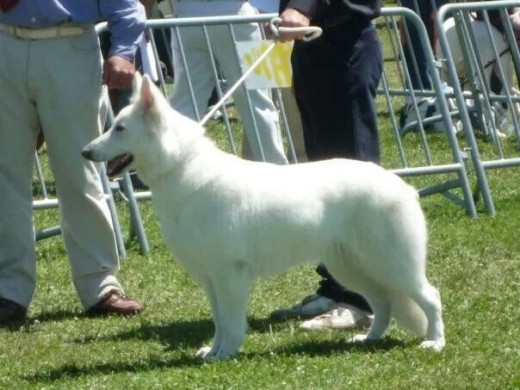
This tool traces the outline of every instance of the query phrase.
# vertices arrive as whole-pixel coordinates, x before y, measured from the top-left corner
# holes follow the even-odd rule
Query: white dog
[[[283,166],[243,160],[220,150],[206,137],[201,126],[173,110],[147,76],[141,80],[137,76],[135,84],[140,86],[132,104],[121,111],[111,129],[84,148],[83,156],[94,161],[109,161],[107,172],[114,176],[133,166],[150,187],[163,235],[174,255],[206,291],[210,301],[215,328],[212,347],[202,347],[196,355],[208,359],[221,359],[235,354],[243,342],[247,328],[246,315],[249,291],[256,277],[276,274],[298,264],[323,262],[338,281],[366,297],[374,312],[374,319],[367,335],[357,336],[356,341],[381,339],[393,316],[402,325],[427,339],[420,344],[424,348],[441,350],[445,344],[440,295],[425,277],[427,235],[425,222],[416,191],[397,176],[374,164],[343,159]]]

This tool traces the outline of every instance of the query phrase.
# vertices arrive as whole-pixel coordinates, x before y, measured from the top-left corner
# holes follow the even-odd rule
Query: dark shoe
[[[25,318],[27,314],[27,309],[17,303],[10,300],[4,298],[0,298],[0,325],[10,325],[18,322],[22,322]]]
[[[144,310],[144,306],[126,296],[120,290],[111,290],[96,304],[87,310],[87,315],[92,316],[101,316],[111,314],[117,314],[125,316],[139,314]]]

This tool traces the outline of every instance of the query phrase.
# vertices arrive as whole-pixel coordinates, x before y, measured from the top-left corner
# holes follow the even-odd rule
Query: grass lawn
[[[122,262],[120,277],[129,293],[146,303],[147,311],[139,317],[124,319],[117,317],[94,319],[84,317],[70,280],[68,265],[60,236],[37,243],[39,285],[31,309],[30,319],[18,330],[0,329],[0,388],[155,388],[204,389],[353,388],[404,389],[408,388],[485,389],[520,388],[519,272],[520,244],[517,238],[520,197],[515,184],[520,178],[516,170],[503,170],[493,174],[491,179],[498,211],[495,218],[484,215],[475,220],[468,219],[461,209],[436,196],[423,200],[430,231],[428,277],[442,292],[447,341],[446,351],[437,354],[417,349],[418,341],[393,326],[385,340],[371,347],[355,346],[350,342],[353,332],[303,333],[297,329],[298,322],[272,323],[267,318],[272,309],[292,304],[316,287],[317,277],[312,268],[301,267],[272,279],[260,281],[253,291],[249,313],[250,327],[247,339],[237,359],[214,364],[201,363],[192,357],[201,344],[210,342],[213,330],[208,303],[202,291],[170,256],[158,231],[155,216],[148,203],[140,203],[152,251],[147,256],[140,255],[136,244],[130,245],[128,257]],[[38,221],[49,224],[55,223],[54,211],[38,212]]]
[[[250,327],[246,341],[236,359],[210,364],[200,362],[193,356],[200,346],[211,341],[213,329],[208,302],[203,292],[171,256],[160,234],[150,202],[141,202],[140,206],[151,250],[149,254],[142,256],[136,243],[128,241],[128,256],[123,260],[119,276],[128,294],[146,304],[147,310],[142,315],[131,318],[85,318],[70,279],[70,272],[61,236],[37,242],[38,287],[30,309],[30,317],[21,327],[13,329],[0,328],[0,389],[146,389],[150,388],[197,389],[520,389],[520,245],[519,236],[520,206],[520,169],[512,168],[488,172],[497,213],[496,217],[487,216],[482,204],[478,203],[479,219],[469,219],[462,208],[437,195],[422,199],[430,231],[428,276],[432,283],[440,289],[443,301],[447,346],[441,354],[418,349],[419,341],[393,325],[384,340],[370,346],[355,345],[350,341],[355,332],[347,331],[307,333],[298,330],[298,321],[273,322],[268,319],[271,310],[293,304],[317,288],[318,276],[311,267],[300,267],[271,279],[258,281],[253,290],[248,314]],[[381,105],[381,141],[385,165],[392,166],[394,140],[388,129],[388,120]],[[56,209],[35,212],[36,227],[49,227],[59,223]],[[124,230],[128,231],[128,210],[123,200],[118,200],[118,208]],[[422,187],[429,178],[409,178],[412,183]],[[419,143],[412,134],[407,140],[409,150]],[[222,134],[216,131],[209,133],[222,143]]]
[[[0,329],[0,388],[130,388],[237,389],[357,388],[398,389],[416,388],[463,389],[499,389],[520,388],[520,338],[518,305],[520,294],[520,244],[518,238],[520,194],[517,190],[520,174],[517,169],[507,169],[489,173],[498,215],[491,218],[484,213],[475,220],[468,219],[462,209],[438,195],[422,199],[430,231],[428,276],[442,293],[447,341],[446,351],[438,354],[418,349],[418,341],[394,326],[382,342],[368,348],[351,344],[351,331],[311,333],[299,332],[297,320],[280,323],[269,322],[268,315],[272,309],[292,304],[315,289],[318,278],[311,267],[299,267],[275,278],[259,281],[252,294],[249,312],[250,329],[242,351],[236,359],[214,364],[205,364],[192,357],[201,344],[210,342],[213,330],[208,303],[204,294],[170,255],[159,233],[156,218],[149,202],[140,203],[151,249],[147,256],[141,255],[135,243],[129,243],[128,256],[122,262],[120,277],[130,295],[143,301],[148,306],[144,315],[126,319],[116,317],[91,319],[84,317],[69,276],[69,269],[61,236],[38,242],[38,285],[29,320],[19,329]],[[36,213],[37,225],[50,226],[57,223],[56,210]],[[118,202],[124,226],[128,226],[127,213],[123,202]]]

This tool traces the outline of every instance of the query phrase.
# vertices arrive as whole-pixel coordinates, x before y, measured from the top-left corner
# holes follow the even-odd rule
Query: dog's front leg
[[[391,307],[390,303],[385,296],[373,293],[369,295],[365,295],[374,313],[374,318],[367,334],[365,335],[360,334],[354,336],[353,341],[357,343],[373,342],[381,339],[385,333],[391,321]]]
[[[211,279],[205,276],[202,283],[208,297],[210,305],[214,323],[215,329],[212,346],[204,346],[199,349],[196,354],[197,358],[205,359],[209,359],[209,357],[214,355],[214,354],[219,348],[221,340],[220,328],[219,324],[215,319],[218,308],[216,296],[216,292],[213,286]]]
[[[227,267],[214,273],[209,277],[207,291],[211,305],[213,318],[215,325],[215,334],[212,347],[203,347],[197,352],[197,356],[206,360],[218,360],[230,357],[236,354],[245,337],[247,326],[246,316],[248,300],[252,279],[248,267],[241,262],[237,262],[231,267]]]

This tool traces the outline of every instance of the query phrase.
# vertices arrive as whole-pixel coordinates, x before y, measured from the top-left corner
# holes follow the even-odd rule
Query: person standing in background
[[[282,0],[280,7],[281,27],[306,27],[312,24],[321,27],[324,33],[318,38],[308,42],[300,40],[304,34],[296,32],[280,34],[280,41],[295,40],[291,60],[293,72],[293,86],[302,121],[306,151],[310,161],[340,157],[380,163],[380,155],[375,102],[376,90],[381,78],[383,66],[381,49],[376,30],[372,20],[380,14],[381,0]],[[276,310],[270,315],[275,318],[300,317],[311,319],[302,323],[300,327],[307,330],[322,329],[341,329],[368,326],[371,322],[371,308],[362,296],[346,289],[335,280],[324,266],[319,265],[317,271],[321,278],[317,291],[291,308]]]
[[[297,161],[299,162],[303,162],[307,161],[307,157],[303,137],[303,132],[300,114],[297,106],[292,88],[293,87],[280,88],[282,102],[287,120],[292,139]],[[261,13],[274,13],[278,12],[280,3],[279,0],[251,0],[251,4]],[[272,39],[273,37],[268,35],[266,39]],[[267,29],[266,36],[269,32]]]
[[[103,82],[110,88],[124,88],[131,84],[135,70],[134,61],[135,51],[142,37],[146,20],[144,10],[137,0],[109,1],[45,0],[0,0],[0,270],[0,325],[9,325],[23,320],[34,294],[36,283],[36,260],[32,213],[32,173],[37,136],[41,128],[45,137],[50,164],[56,184],[60,208],[62,232],[71,268],[72,279],[82,304],[89,315],[103,315],[111,313],[129,315],[143,312],[144,306],[126,296],[116,274],[120,267],[113,226],[97,166],[80,156],[82,148],[100,134],[99,109]],[[107,19],[112,35],[111,48],[102,68],[98,37],[95,30],[95,22]]]
[[[200,114],[205,112],[208,100],[216,84],[213,73],[210,53],[206,46],[205,36],[201,27],[184,27],[172,31],[172,48],[174,75],[174,85],[170,100],[172,107],[182,114],[196,120]],[[251,156],[254,160],[271,162],[279,164],[287,164],[279,124],[278,113],[268,93],[262,90],[247,90],[242,85],[233,95],[234,101],[243,123],[247,141],[251,151]],[[175,3],[174,12],[176,17],[200,17],[242,15],[256,15],[257,11],[249,2],[241,0],[182,0]],[[219,26],[208,26],[207,30],[213,53],[224,76],[229,85],[232,85],[243,75],[235,51],[235,44],[229,32],[228,26]],[[257,23],[235,25],[233,30],[236,40],[261,40],[261,31]],[[192,84],[196,108],[193,105],[189,85],[190,80]],[[181,42],[186,61],[187,69],[185,68],[181,53]],[[250,94],[251,110],[250,110],[246,93]],[[258,129],[258,140],[254,128]],[[188,69],[192,79],[188,79]]]

